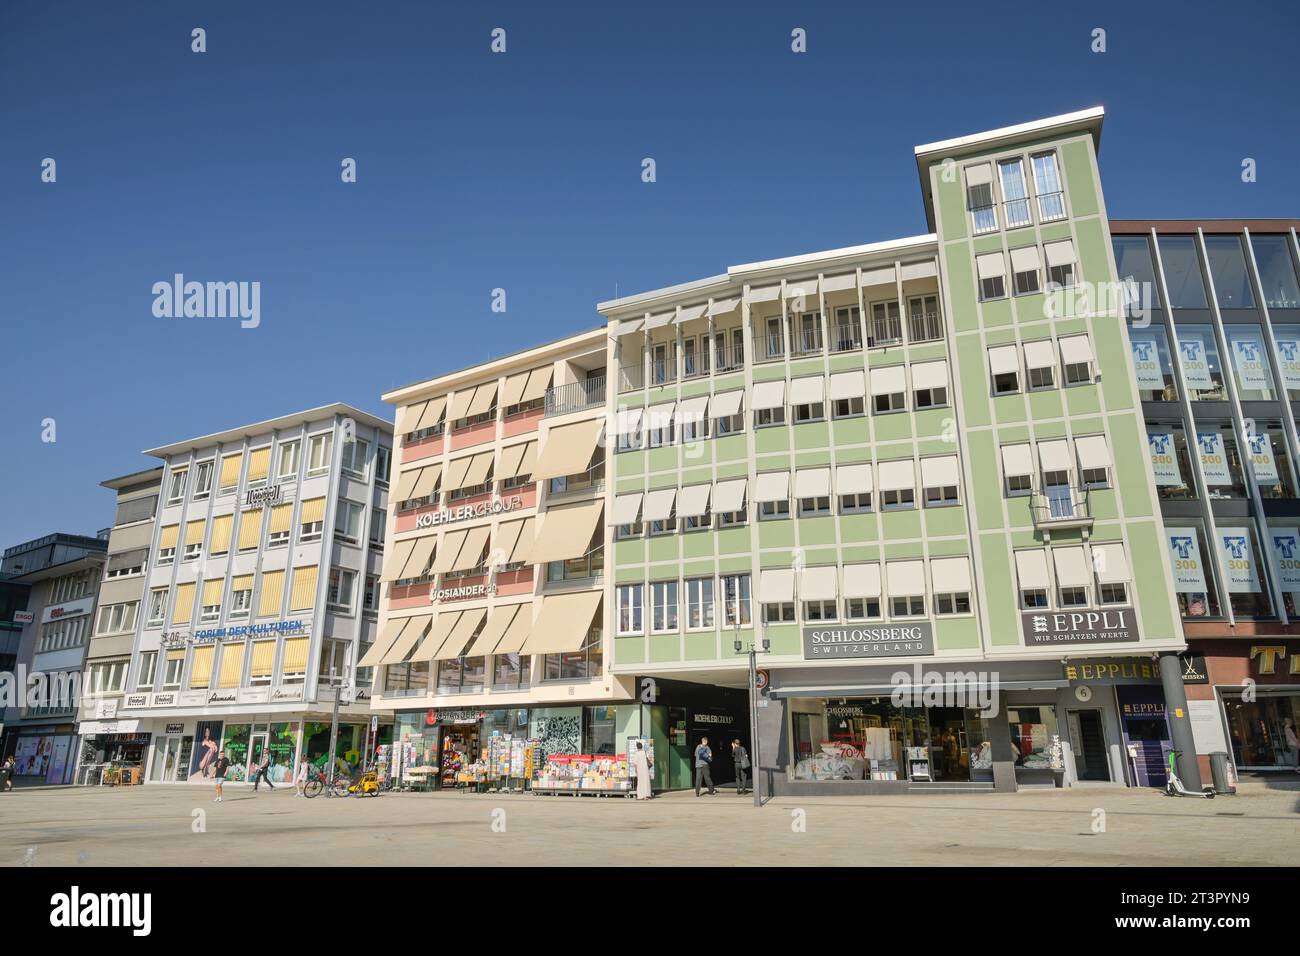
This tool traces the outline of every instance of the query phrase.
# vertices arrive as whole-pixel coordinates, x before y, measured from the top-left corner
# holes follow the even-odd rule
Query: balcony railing
[[[791,338],[791,350],[792,356],[797,356],[820,353],[823,349],[823,342],[820,328],[793,332]]]
[[[860,327],[856,325],[837,325],[831,332],[831,340],[832,352],[838,353],[861,350],[862,346],[862,335]]]
[[[676,368],[674,362],[667,360],[656,359],[651,361],[650,376],[650,385],[668,384],[676,381]]]
[[[719,347],[713,348],[713,358],[715,374],[723,373],[742,369],[744,365],[744,347],[739,345]]]
[[[913,343],[938,340],[944,337],[943,324],[938,313],[934,311],[914,311],[909,314],[909,342]]]
[[[1034,491],[1031,500],[1031,510],[1036,528],[1043,529],[1090,528],[1093,524],[1088,498],[1088,489],[1064,485],[1049,486],[1043,491]]]
[[[604,404],[606,391],[606,375],[593,376],[587,380],[550,388],[546,391],[544,405],[544,417],[564,414],[585,409]]]
[[[709,373],[709,352],[706,350],[699,353],[687,353],[683,355],[683,380],[703,377]]]

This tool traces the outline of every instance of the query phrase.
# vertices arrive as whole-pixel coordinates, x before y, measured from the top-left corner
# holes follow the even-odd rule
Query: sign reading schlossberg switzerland
[[[512,496],[482,503],[440,509],[424,513],[418,516],[416,522],[416,528],[433,527],[458,521],[490,516],[515,510],[523,506],[522,496]]]
[[[913,624],[899,624],[868,626],[806,627],[802,629],[804,659],[898,657],[907,656],[928,656],[934,654],[933,628],[927,621]]]
[[[1127,606],[1098,610],[1089,610],[1062,612],[1022,612],[1022,630],[1026,646],[1052,646],[1093,643],[1126,643],[1140,641],[1134,608]]]

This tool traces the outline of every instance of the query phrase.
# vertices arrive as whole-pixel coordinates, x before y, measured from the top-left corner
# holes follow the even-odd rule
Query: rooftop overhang
[[[22,584],[32,585],[41,581],[76,573],[86,570],[101,567],[107,562],[107,553],[99,552],[85,555],[75,559],[46,567],[23,574],[15,575],[7,580]]]
[[[140,484],[146,484],[152,482],[161,483],[164,470],[162,466],[152,468],[104,480],[100,483],[101,487],[116,490]]]
[[[959,160],[965,156],[997,150],[1020,141],[1067,135],[1078,132],[1087,132],[1093,136],[1095,149],[1099,152],[1104,107],[1096,106],[1087,109],[960,137],[935,142],[915,147],[918,174],[925,206],[927,228],[935,230],[933,200],[930,190],[929,168],[948,159]]]
[[[144,454],[165,459],[175,455],[182,454],[218,445],[266,435],[276,431],[321,421],[336,416],[350,418],[361,424],[391,433],[393,427],[392,423],[344,403],[335,403],[328,405],[202,436],[146,450]]]

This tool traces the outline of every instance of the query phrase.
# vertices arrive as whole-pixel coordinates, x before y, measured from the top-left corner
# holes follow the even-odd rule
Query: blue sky
[[[1100,160],[1112,217],[1300,216],[1295,44],[1300,18],[1296,4],[1091,4],[1075,13],[1054,4],[975,19],[939,4],[587,4],[380,2],[4,2],[0,7],[0,332],[4,346],[6,460],[0,471],[0,547],[57,530],[88,533],[112,523],[112,495],[97,482],[151,465],[138,450],[338,400],[391,417],[381,391],[598,324],[596,301],[718,273],[731,264],[924,233],[912,146],[1097,104],[1108,108]],[[151,287],[178,272],[193,280],[261,282],[261,327],[242,330],[234,319],[156,319]],[[340,182],[342,158],[358,160],[358,183]],[[1239,181],[1243,157],[1258,161],[1258,183]],[[808,53],[790,52],[792,28],[807,29]],[[190,52],[192,27],[207,29],[207,53]],[[39,182],[44,157],[57,159],[57,184]],[[1092,28],[1107,29],[1107,53],[1090,52]],[[488,51],[494,27],[507,30],[507,53]],[[640,182],[642,158],[656,159],[657,183]],[[507,313],[491,312],[491,291],[506,289]],[[57,442],[42,443],[42,419],[56,419]]]

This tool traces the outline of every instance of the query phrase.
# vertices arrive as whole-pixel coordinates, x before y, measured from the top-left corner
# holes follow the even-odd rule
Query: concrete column
[[[1017,788],[1015,773],[1015,759],[1012,748],[1009,724],[1006,720],[1007,704],[1007,696],[1005,691],[998,691],[998,716],[992,719],[993,726],[991,730],[991,746],[993,761],[994,789],[998,792],[1016,792]]]
[[[1191,726],[1187,697],[1182,680],[1182,670],[1177,653],[1161,653],[1159,659],[1161,679],[1168,719],[1171,729],[1174,748],[1182,752],[1177,761],[1178,774],[1187,790],[1201,791],[1202,783]]]
[[[765,801],[773,796],[773,778],[778,776],[784,779],[790,760],[786,729],[787,701],[781,698],[768,698],[766,706],[755,707],[758,751],[753,768],[753,779],[754,787],[760,798]]]

